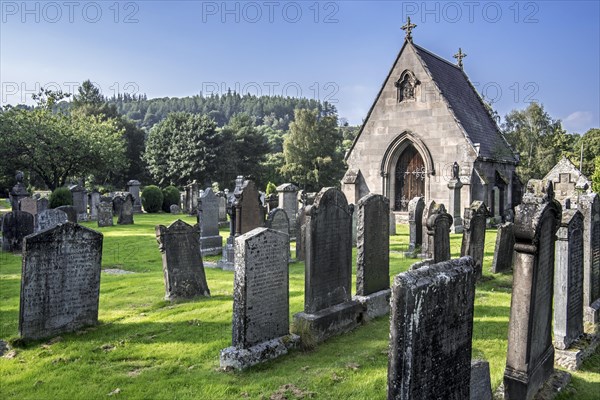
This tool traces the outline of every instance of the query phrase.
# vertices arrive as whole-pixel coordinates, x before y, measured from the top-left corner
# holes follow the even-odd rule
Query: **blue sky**
[[[0,59],[1,104],[31,102],[30,95],[41,86],[70,91],[86,79],[91,79],[109,96],[116,92],[145,93],[150,97],[178,97],[211,92],[224,93],[228,87],[249,93],[296,95],[333,101],[342,117],[359,124],[366,115],[404,40],[404,32],[400,29],[408,15],[417,26],[413,33],[414,42],[451,61],[460,46],[466,54],[465,71],[475,85],[503,116],[513,109],[524,109],[531,100],[542,102],[552,118],[561,119],[567,131],[581,133],[600,124],[600,1],[540,1],[453,1],[449,2],[397,1],[248,1],[119,1],[26,2],[1,0]]]

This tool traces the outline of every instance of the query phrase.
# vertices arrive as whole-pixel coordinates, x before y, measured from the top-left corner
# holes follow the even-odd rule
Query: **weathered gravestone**
[[[369,194],[358,201],[356,213],[358,218],[356,281],[356,295],[354,299],[363,305],[365,311],[364,315],[366,320],[387,314],[389,310],[389,301],[390,295],[389,280],[389,200],[383,195]]]
[[[19,252],[22,250],[23,239],[34,232],[34,216],[28,212],[22,211],[13,211],[6,214],[2,217],[2,251]]]
[[[443,204],[438,204],[428,219],[426,223],[428,239],[428,250],[435,263],[450,260],[450,242],[449,235],[453,219],[451,215],[447,213]]]
[[[51,209],[40,212],[37,216],[36,223],[36,232],[47,229],[52,228],[60,224],[68,223],[68,217],[66,213],[60,210],[56,209]]]
[[[583,233],[584,247],[584,287],[583,291],[584,295],[584,320],[593,324],[598,324],[600,321],[600,195],[595,193],[580,196],[578,206],[584,217],[584,229]]]
[[[409,248],[405,255],[411,257],[415,250],[422,246],[423,236],[423,213],[425,206],[424,197],[415,197],[408,203],[409,223]]]
[[[218,198],[214,193],[211,188],[207,188],[198,199],[198,223],[200,227],[200,241],[201,251],[203,255],[214,255],[222,253],[222,238],[219,234],[218,222],[219,214],[219,207]]]
[[[288,236],[288,240],[287,251],[290,252],[290,246],[289,242],[290,234],[290,223],[289,219],[285,210],[281,208],[276,208],[270,211],[265,222],[265,227],[282,233]]]
[[[512,268],[515,242],[514,227],[512,222],[506,222],[498,227],[497,237],[496,238],[495,248],[491,271],[494,273],[499,273],[508,271]]]
[[[399,274],[395,278],[392,286],[389,359],[388,368],[388,399],[451,399],[462,400],[470,398],[471,357],[475,287],[476,278],[474,261],[469,257],[462,258],[426,266]]]
[[[31,197],[24,197],[26,198],[22,198],[19,202],[19,207],[20,211],[23,211],[32,214],[35,218],[38,213],[37,205],[37,200]]]
[[[172,204],[169,209],[169,210],[172,215],[176,215],[181,213],[181,211],[180,207],[176,204]]]
[[[133,212],[136,213],[142,213],[142,205],[140,195],[140,188],[141,184],[139,181],[135,180],[131,180],[127,182],[127,192],[131,193],[134,199]]]
[[[323,188],[316,197],[313,205],[307,208],[305,259],[305,311],[294,315],[294,333],[310,336],[315,342],[321,342],[334,335],[348,331],[356,327],[363,307],[358,302],[351,300],[352,254],[352,217],[353,209],[349,206],[343,193],[335,188]]]
[[[284,209],[286,213],[289,218],[290,228],[290,240],[296,240],[296,217],[298,210],[298,203],[297,199],[298,187],[291,183],[286,183],[277,187],[277,192],[279,197],[278,202],[278,207]]]
[[[298,211],[296,218],[296,261],[305,261],[306,224],[306,219],[307,221],[306,212],[306,207],[302,206]]]
[[[288,246],[289,240],[288,235],[266,228],[261,227],[235,238],[235,265],[232,346],[220,352],[220,364],[222,368],[243,369],[287,353],[288,349],[296,346],[300,339],[295,335],[290,335],[289,324]]]
[[[134,212],[134,200],[133,196],[129,193],[127,193],[124,198],[118,215],[117,224],[122,225],[133,224],[134,222],[133,216]]]
[[[395,214],[393,210],[394,209],[390,209],[389,218],[389,228],[390,226],[389,233],[391,235],[395,235],[397,234],[396,227],[396,223]]]
[[[67,205],[63,206],[60,206],[55,209],[60,210],[66,213],[69,222],[76,223],[78,222],[78,217],[76,209],[72,206],[68,206]]]
[[[583,216],[578,210],[563,210],[561,225],[557,233],[557,239],[555,253],[554,300],[554,348],[562,350],[566,349],[583,334]]]
[[[489,362],[484,360],[471,360],[471,367],[470,390],[470,400],[492,400],[493,396],[491,387],[491,383]]]
[[[84,326],[98,324],[98,312],[103,234],[73,223],[68,222],[27,237],[24,242],[20,300],[19,333],[24,339],[39,339],[79,329]]]
[[[219,214],[219,226],[224,226],[227,222],[227,194],[224,192],[220,192],[216,195],[218,196]]]
[[[452,177],[449,181],[448,185],[449,193],[449,207],[448,211],[454,220],[451,228],[452,233],[462,233],[463,229],[461,214],[461,189],[463,185],[460,179],[459,172],[459,166],[457,162],[454,162],[452,169]]]
[[[482,201],[474,201],[469,208],[464,209],[463,229],[463,233],[461,249],[461,256],[470,256],[474,259],[476,266],[476,271],[477,279],[481,278],[485,244],[486,224],[486,219],[488,212],[487,208]]]
[[[69,188],[72,194],[73,202],[73,206],[77,213],[77,221],[88,221],[87,205],[87,193],[84,187],[79,184],[73,185]]]
[[[262,227],[264,224],[264,209],[261,201],[259,192],[254,181],[248,178],[243,184],[239,192],[234,193],[236,199],[234,206],[236,209],[236,236],[244,234],[258,227]]]
[[[156,236],[162,256],[166,298],[167,300],[184,299],[189,299],[199,296],[211,296],[206,280],[199,242],[199,228],[197,224],[192,226],[179,219],[167,227],[160,225],[156,226]]]
[[[227,199],[227,211],[230,220],[229,223],[230,232],[226,242],[226,246],[223,248],[222,259],[218,261],[217,265],[220,269],[233,271],[235,268],[234,262],[235,254],[235,247],[236,227],[237,219],[236,215],[237,211],[235,205],[237,200],[235,194],[240,192],[245,178],[241,175],[236,177],[236,185],[232,194],[228,194],[226,191]]]
[[[99,192],[94,190],[93,192],[88,195],[89,205],[90,215],[90,219],[94,221],[98,219],[98,205],[100,201],[100,197],[101,197]]]
[[[38,214],[44,211],[49,209],[49,202],[48,198],[44,198],[46,197],[38,199],[37,200],[37,210]]]
[[[119,192],[114,195],[112,199],[113,209],[113,216],[117,216],[117,217],[121,214],[121,210],[124,202],[125,200],[125,193],[121,192]]]
[[[199,185],[195,179],[192,183],[188,184],[185,188],[185,200],[186,198],[185,211],[190,215],[196,215],[197,213],[198,202],[199,190]]]
[[[512,294],[509,325],[507,359],[504,377],[504,394],[506,399],[528,400],[533,398],[545,381],[554,373],[554,349],[552,345],[552,313],[555,247],[555,235],[560,225],[562,212],[560,204],[554,199],[552,183],[539,180],[530,180],[527,185],[527,191],[520,205],[516,207],[514,228],[515,238]]]
[[[431,217],[438,206],[434,200],[429,200],[426,204],[424,208],[421,223],[422,229],[421,252],[418,257],[426,259],[433,257],[430,250],[430,240],[434,238],[428,235],[427,224],[427,220]]]
[[[97,221],[98,227],[113,226],[113,206],[112,202],[100,201],[97,206]]]
[[[9,193],[12,211],[19,211],[19,204],[20,200],[24,198],[29,197],[29,193],[26,188],[25,184],[23,183],[24,175],[22,171],[17,171],[15,178],[17,182],[14,186]]]

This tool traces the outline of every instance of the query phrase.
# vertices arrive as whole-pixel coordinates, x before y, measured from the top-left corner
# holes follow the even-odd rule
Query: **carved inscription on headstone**
[[[73,223],[68,222],[27,237],[24,242],[20,301],[19,330],[21,337],[28,339],[39,339],[78,329],[83,326],[96,324],[98,320],[98,312],[103,235],[97,232]]]
[[[67,223],[68,218],[66,213],[60,210],[56,209],[51,209],[40,212],[37,216],[36,227],[36,233],[42,230],[51,228],[59,224]]]

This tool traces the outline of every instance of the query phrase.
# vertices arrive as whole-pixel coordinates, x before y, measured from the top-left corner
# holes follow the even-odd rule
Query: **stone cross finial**
[[[462,63],[463,58],[467,57],[467,53],[463,53],[461,48],[459,48],[459,51],[452,57],[457,59],[457,64],[462,70],[463,68],[463,61]]]
[[[406,40],[412,42],[412,30],[418,26],[416,24],[412,24],[409,16],[408,15],[406,24],[401,27],[402,30],[406,31]]]

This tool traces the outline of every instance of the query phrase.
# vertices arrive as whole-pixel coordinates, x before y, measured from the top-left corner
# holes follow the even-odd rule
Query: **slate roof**
[[[417,45],[413,45],[416,51],[433,80],[439,88],[442,95],[447,101],[453,113],[463,127],[466,133],[473,144],[480,143],[480,156],[498,161],[516,162],[515,155],[503,137],[494,121],[485,107],[482,100],[461,68]]]

